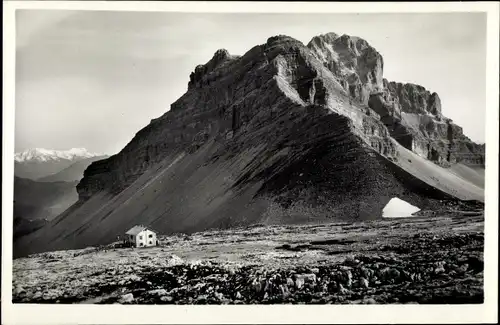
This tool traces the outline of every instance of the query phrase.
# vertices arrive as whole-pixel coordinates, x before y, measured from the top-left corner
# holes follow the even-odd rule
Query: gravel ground
[[[437,304],[483,303],[483,275],[484,219],[482,214],[450,212],[437,217],[425,217],[383,220],[352,224],[344,223],[292,226],[257,226],[231,230],[203,232],[187,236],[171,236],[163,238],[160,247],[138,249],[124,248],[90,248],[79,250],[44,253],[14,260],[13,271],[13,303],[176,304],[386,304],[406,303]]]

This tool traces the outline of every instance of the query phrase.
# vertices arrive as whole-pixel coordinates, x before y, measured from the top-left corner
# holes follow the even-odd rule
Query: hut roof
[[[148,227],[137,225],[133,227],[126,232],[127,235],[135,235],[139,234],[139,233],[147,228]]]
[[[128,235],[136,235],[142,231],[146,230],[146,229],[151,231],[155,233],[159,233],[157,231],[148,226],[141,225],[137,225],[129,229],[126,233]]]

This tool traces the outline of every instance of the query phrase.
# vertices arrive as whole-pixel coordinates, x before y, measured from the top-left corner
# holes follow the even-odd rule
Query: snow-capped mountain
[[[59,150],[54,150],[39,148],[35,148],[33,149],[29,149],[19,153],[16,153],[14,157],[15,163],[15,175],[19,177],[35,180],[46,176],[55,174],[77,162],[91,158],[98,157],[104,155],[97,153],[92,153],[83,148],[74,148],[65,151]]]
[[[36,148],[32,149],[28,149],[22,152],[15,154],[14,159],[17,162],[38,161],[42,162],[58,160],[70,160],[90,158],[93,157],[100,156],[103,154],[96,153],[92,153],[88,151],[84,148],[73,148],[69,150],[64,151],[60,150],[53,150],[41,148]]]

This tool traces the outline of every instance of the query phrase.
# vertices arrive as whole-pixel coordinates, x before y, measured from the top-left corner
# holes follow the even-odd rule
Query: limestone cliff
[[[383,67],[384,63],[381,55],[363,39],[346,35],[339,36],[333,32],[328,34],[317,36],[310,41],[308,45],[313,55],[319,60],[331,71],[347,93],[352,97],[357,99],[362,103],[367,104],[371,94],[382,90],[383,86]]]
[[[389,82],[384,79],[384,87],[382,92],[371,94],[368,105],[378,113],[394,138],[405,147],[411,150],[419,155],[443,166],[447,166],[460,162],[469,165],[484,167],[485,147],[473,142],[463,134],[463,130],[450,119],[442,115],[440,98],[437,93],[431,93],[420,85]]]
[[[348,117],[353,124],[353,131],[367,143],[381,153],[390,156],[394,155],[394,149],[386,129],[377,116],[366,115],[363,107],[349,104],[349,100],[338,81],[332,74],[301,42],[286,36],[277,36],[269,39],[265,45],[255,47],[242,57],[232,56],[225,50],[218,50],[207,64],[197,66],[190,79],[188,92],[171,105],[171,110],[160,118],[154,120],[137,134],[133,141],[126,146],[118,155],[91,165],[85,172],[85,177],[77,187],[81,198],[85,199],[102,190],[118,193],[129,185],[148,168],[168,156],[184,151],[188,153],[194,152],[204,145],[210,139],[214,138],[218,141],[230,140],[237,135],[244,135],[274,124],[281,118],[280,124],[267,134],[260,135],[263,139],[276,140],[272,135],[279,136],[283,128],[286,132],[292,127],[287,121],[305,114],[309,117],[313,115],[326,115],[335,112]],[[238,137],[227,144],[242,140],[246,137]]]
[[[190,232],[216,227],[231,227],[259,222],[270,223],[292,223],[338,219],[351,220],[379,218],[383,207],[392,197],[397,196],[423,209],[441,207],[443,199],[455,203],[457,199],[482,200],[482,190],[403,148],[407,137],[427,141],[423,132],[411,130],[402,117],[408,111],[422,112],[422,108],[398,104],[406,98],[398,98],[382,77],[383,59],[366,41],[356,38],[328,34],[313,39],[307,46],[288,36],[270,37],[265,44],[255,46],[242,56],[232,56],[225,50],[218,50],[206,64],[197,66],[191,75],[187,92],[172,104],[169,111],[138,132],[130,143],[115,156],[90,164],[78,186],[79,201],[48,225],[19,242],[15,252],[20,255],[36,251],[80,247],[108,242],[137,223],[148,224],[163,233]],[[438,98],[431,95],[423,109],[438,114]],[[451,132],[446,128],[434,132],[446,136]],[[450,124],[452,136],[459,130]]]
[[[315,57],[323,63],[333,74],[335,78],[342,86],[346,93],[361,104],[366,104],[377,113],[390,132],[392,137],[405,147],[424,157],[441,165],[447,166],[457,162],[473,165],[484,166],[484,145],[477,145],[464,135],[461,127],[442,115],[441,101],[437,93],[431,93],[422,86],[408,83],[389,82],[383,78],[383,57],[363,39],[346,35],[339,36],[333,32],[313,38],[308,46]]]

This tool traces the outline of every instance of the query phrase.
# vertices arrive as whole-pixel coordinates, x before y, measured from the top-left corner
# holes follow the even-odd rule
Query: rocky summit
[[[483,201],[483,189],[465,176],[479,173],[484,166],[484,147],[474,143],[463,134],[462,129],[442,114],[439,96],[418,85],[389,82],[383,78],[383,57],[366,41],[357,37],[331,33],[315,37],[306,45],[290,36],[274,36],[239,57],[221,49],[205,64],[196,67],[190,77],[187,92],[171,105],[170,110],[138,132],[130,143],[114,156],[91,163],[77,187],[79,201],[37,232],[24,237],[15,246],[16,255],[22,255],[42,251],[75,248],[108,243],[136,224],[147,224],[162,233],[192,232],[213,228],[226,228],[257,223],[271,224],[319,222],[323,221],[380,219],[383,208],[391,198],[398,197],[423,210],[433,210],[446,204],[462,204],[464,200]]]

